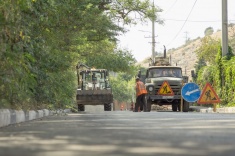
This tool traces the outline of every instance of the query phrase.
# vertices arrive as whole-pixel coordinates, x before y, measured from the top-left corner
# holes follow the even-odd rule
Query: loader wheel
[[[111,104],[104,104],[104,111],[111,111]]]
[[[78,104],[78,111],[85,111],[85,106],[82,104]]]

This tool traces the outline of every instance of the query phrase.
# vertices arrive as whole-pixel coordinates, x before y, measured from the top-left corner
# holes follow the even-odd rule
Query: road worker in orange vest
[[[135,108],[135,112],[138,112],[138,108],[140,107],[140,111],[145,110],[143,111],[147,111],[146,103],[146,99],[145,95],[147,94],[147,91],[145,86],[143,82],[141,81],[140,80],[138,76],[136,79],[136,99]]]

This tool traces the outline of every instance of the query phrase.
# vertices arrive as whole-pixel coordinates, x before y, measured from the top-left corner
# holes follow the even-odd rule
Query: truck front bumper
[[[147,95],[147,97],[146,95],[147,99],[152,100],[177,100],[181,99],[181,95],[171,95],[173,96],[165,95]]]

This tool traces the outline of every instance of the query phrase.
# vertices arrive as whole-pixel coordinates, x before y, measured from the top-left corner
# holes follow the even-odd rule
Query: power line
[[[172,9],[178,0],[175,0],[175,1],[170,7],[163,15],[164,16]]]
[[[221,20],[217,20],[205,21],[189,20],[186,21],[189,22],[201,23],[205,23],[216,22],[221,22]],[[184,22],[187,20],[176,19],[165,19],[163,20],[170,21],[175,21]],[[235,21],[235,20],[228,20],[231,21]]]
[[[188,20],[189,16],[190,16],[193,9],[194,8],[197,1],[198,0],[195,0],[195,1],[188,15],[181,28],[174,38],[171,40],[172,41],[167,44],[168,47],[177,37],[182,30]]]
[[[196,22],[201,23],[206,22],[204,23],[211,22],[222,22],[220,20],[206,21],[196,21],[192,20],[188,20],[186,21],[189,22]],[[176,19],[164,19],[167,21],[174,21],[185,22],[186,20]]]

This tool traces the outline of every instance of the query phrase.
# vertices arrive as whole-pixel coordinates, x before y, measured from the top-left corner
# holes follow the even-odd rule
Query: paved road
[[[18,155],[27,156],[155,156],[159,155],[186,156],[192,155],[195,156],[235,156],[235,114],[192,113],[172,112],[132,112],[128,111],[110,112],[100,112],[87,111],[89,112],[71,114],[64,116],[51,116],[36,120],[6,127],[0,129],[0,156],[14,156]]]

